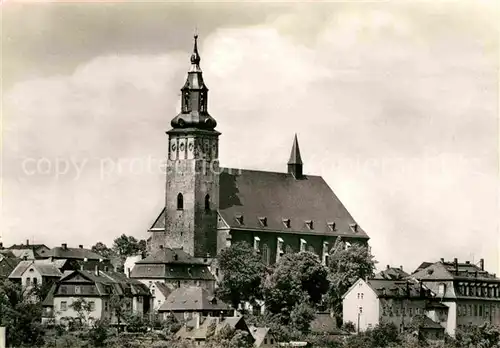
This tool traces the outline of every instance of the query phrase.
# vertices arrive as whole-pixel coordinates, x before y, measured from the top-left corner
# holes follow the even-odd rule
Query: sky
[[[179,92],[186,78],[195,27],[199,34],[201,65],[209,92],[209,113],[217,120],[221,134],[219,155],[222,166],[284,172],[295,132],[298,136],[306,174],[322,175],[367,234],[380,269],[389,264],[411,270],[423,261],[458,258],[477,262],[484,257],[487,270],[499,273],[498,130],[498,6],[494,0],[418,1],[286,2],[92,3],[21,3],[11,0],[2,4],[2,182],[1,239],[6,246],[28,240],[53,246],[63,243],[90,246],[100,241],[110,245],[114,238],[124,233],[142,239],[164,204],[164,174],[160,167],[167,153],[167,131],[180,106]]]

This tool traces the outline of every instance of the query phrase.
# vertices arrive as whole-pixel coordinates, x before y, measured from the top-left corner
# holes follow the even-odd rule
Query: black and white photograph
[[[1,5],[0,348],[267,348],[290,347],[327,348],[494,348],[500,346],[499,62],[500,4],[497,0],[166,1],[2,0]]]

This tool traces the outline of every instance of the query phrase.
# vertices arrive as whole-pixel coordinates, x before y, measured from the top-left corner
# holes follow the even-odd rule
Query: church
[[[249,242],[262,256],[262,260],[267,264],[274,264],[285,253],[309,251],[318,255],[322,262],[326,262],[329,250],[338,238],[347,246],[351,243],[367,243],[369,237],[357,223],[322,177],[304,173],[297,135],[293,140],[290,157],[285,167],[285,157],[283,161],[284,172],[274,172],[220,167],[218,159],[220,133],[216,130],[217,122],[208,112],[208,89],[203,78],[197,44],[197,35],[195,35],[193,52],[190,58],[191,65],[184,85],[181,89],[181,112],[171,120],[171,129],[166,132],[168,137],[168,151],[164,207],[149,229],[151,236],[148,241],[150,252],[171,249],[198,259],[214,259],[220,250],[240,241]]]

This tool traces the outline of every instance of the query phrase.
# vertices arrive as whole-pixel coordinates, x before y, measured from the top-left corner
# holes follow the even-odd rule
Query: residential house
[[[270,332],[270,329],[266,327],[260,327],[250,326],[249,328],[250,332],[255,340],[254,345],[256,348],[269,348],[276,347],[278,346],[278,342],[275,338]]]
[[[46,253],[50,250],[45,244],[30,244],[29,240],[26,240],[26,244],[14,244],[8,248],[17,258],[31,260],[45,258]]]
[[[470,325],[480,325],[487,322],[493,325],[500,325],[500,279],[495,274],[491,274],[484,269],[484,262],[482,258],[477,265],[467,261],[460,263],[456,257],[453,261],[446,262],[443,258],[437,262],[425,262],[410,276],[420,281],[435,293],[440,302],[448,307],[448,314],[446,322],[446,332],[454,337],[457,327]]]
[[[206,289],[199,287],[191,286],[189,287],[183,287],[173,290],[168,296],[158,311],[166,317],[171,315],[181,321],[190,319],[196,316],[205,317],[209,316],[214,317],[224,317],[233,316],[235,311],[229,305],[218,299],[207,291]]]
[[[167,292],[165,288],[159,288],[157,283],[163,283],[171,291],[177,288],[184,287],[197,286],[206,289],[209,293],[213,293],[215,289],[215,276],[210,272],[209,265],[210,261],[207,257],[206,259],[194,258],[181,249],[171,249],[163,247],[153,251],[150,255],[143,259],[136,262],[130,273],[130,278],[138,280],[147,285],[153,295],[154,308],[159,308]]]
[[[436,322],[426,315],[420,314],[422,315],[414,316],[412,319],[410,326],[414,328],[419,338],[424,340],[427,342],[431,342],[440,343],[444,342],[445,336],[445,327]]]
[[[251,341],[255,342],[255,341],[243,317],[226,317],[222,318],[216,317],[204,317],[196,316],[180,328],[174,336],[178,339],[187,339],[192,341],[199,346],[203,346],[207,340],[207,333],[210,333],[209,328],[215,326],[215,335],[224,327],[227,326],[235,330],[239,330],[247,333]]]
[[[114,268],[109,259],[90,250],[85,248],[81,245],[77,248],[68,247],[66,243],[62,243],[60,247],[55,247],[51,249],[45,253],[45,257],[53,261],[62,259],[69,260],[73,262],[77,265],[74,269],[80,269],[82,268],[86,270],[93,271],[97,265],[102,270],[108,269],[113,270]]]
[[[374,279],[365,280],[360,279],[343,295],[343,322],[353,322],[357,330],[362,331],[373,328],[381,322],[394,323],[398,328],[403,328],[409,325],[414,316],[426,314],[426,307],[433,299],[432,293],[421,284],[411,280],[396,280]]]
[[[78,318],[78,314],[72,307],[73,302],[79,299],[83,299],[89,303],[91,308],[89,315],[92,319],[97,319],[106,318],[115,323],[118,319],[114,314],[115,312],[111,305],[111,299],[114,295],[121,299],[126,312],[131,313],[148,314],[150,306],[150,293],[148,287],[136,280],[128,278],[124,274],[107,270],[102,272],[97,266],[94,271],[80,270],[65,272],[64,276],[54,284],[44,304],[47,311],[46,316],[53,316],[56,322],[60,322],[64,318]],[[50,297],[53,298],[52,305],[52,310],[50,307]]]
[[[21,284],[23,288],[27,289],[39,286],[40,287],[44,286],[49,287],[61,277],[62,273],[60,268],[63,267],[65,262],[53,262],[49,260],[38,259],[36,260],[26,260],[20,261],[8,277],[12,281]]]
[[[10,250],[6,249],[2,250],[1,248],[0,250],[0,281],[8,278],[9,274],[10,275],[17,265],[21,260],[21,259],[15,257],[15,256]]]

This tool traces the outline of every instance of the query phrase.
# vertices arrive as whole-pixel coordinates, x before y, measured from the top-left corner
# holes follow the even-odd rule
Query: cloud
[[[202,66],[209,89],[209,111],[217,120],[222,133],[220,154],[223,166],[284,171],[294,132],[298,132],[306,172],[321,174],[372,238],[373,251],[382,264],[393,263],[413,267],[425,259],[434,260],[440,257],[469,257],[471,252],[486,257],[488,266],[497,262],[496,245],[483,243],[497,237],[497,92],[496,39],[491,39],[489,15],[475,9],[485,21],[462,21],[469,8],[413,3],[407,6],[386,4],[329,5],[323,8],[298,5],[262,18],[258,24],[237,26],[220,23],[201,42]],[[109,242],[120,233],[130,233],[142,237],[162,205],[164,185],[161,171],[130,170],[132,159],[147,160],[151,155],[156,166],[166,154],[166,137],[164,133],[178,110],[178,95],[188,67],[188,53],[166,48],[164,52],[103,54],[82,63],[72,72],[17,83],[5,96],[4,153],[4,239],[13,242],[37,232],[36,236],[50,244],[83,239],[81,243]],[[76,181],[77,166],[56,179],[51,174],[32,176],[21,173],[25,157],[72,160],[85,165]],[[102,177],[102,160],[113,159],[114,170]],[[128,160],[118,171],[117,160]],[[27,212],[37,219],[25,219]]]

